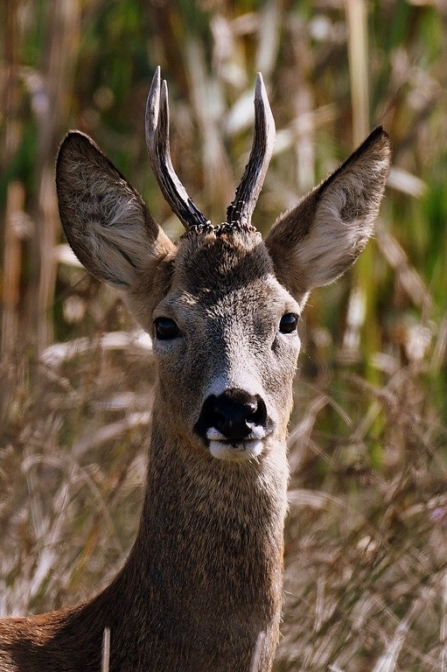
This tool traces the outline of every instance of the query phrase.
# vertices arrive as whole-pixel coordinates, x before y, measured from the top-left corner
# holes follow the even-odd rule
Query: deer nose
[[[252,395],[243,390],[236,388],[232,388],[218,395],[210,395],[204,402],[200,416],[196,426],[196,431],[205,438],[219,438],[209,436],[213,429],[222,439],[234,442],[246,440],[253,434],[255,428],[263,428],[265,434],[269,426],[265,401],[258,395]]]

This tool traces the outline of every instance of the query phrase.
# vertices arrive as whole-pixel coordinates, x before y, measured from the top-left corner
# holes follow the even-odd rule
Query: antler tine
[[[165,199],[179,218],[187,230],[194,225],[210,225],[209,221],[200,211],[189,196],[174,170],[170,155],[169,132],[169,113],[167,83],[164,79],[161,83],[160,74],[160,67],[158,66],[154,75],[147,101],[145,121],[146,133],[146,142],[151,166]]]
[[[239,223],[250,224],[252,214],[262,187],[273,150],[276,135],[275,124],[261,73],[257,73],[255,96],[255,127],[253,143],[249,159],[240,183],[236,190],[235,198],[227,210],[227,220],[229,224]]]

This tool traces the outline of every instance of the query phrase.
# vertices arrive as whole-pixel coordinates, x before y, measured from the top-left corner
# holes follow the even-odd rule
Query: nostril
[[[258,425],[267,426],[267,412],[266,405],[264,401],[261,397],[258,397],[257,400],[256,408],[253,410],[251,422]]]
[[[207,437],[209,430],[213,428],[229,441],[243,440],[252,433],[255,425],[267,429],[268,422],[266,406],[262,398],[258,395],[251,395],[243,390],[235,388],[216,396],[212,395],[205,401],[198,421],[195,428],[200,435]]]

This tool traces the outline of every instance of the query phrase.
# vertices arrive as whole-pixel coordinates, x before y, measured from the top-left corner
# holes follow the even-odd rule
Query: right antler
[[[197,225],[201,226],[210,224],[209,220],[203,215],[188,195],[173,168],[170,154],[169,137],[169,114],[167,84],[165,80],[161,83],[160,76],[160,67],[158,66],[155,73],[147,100],[145,121],[146,133],[146,142],[151,166],[163,194],[166,200],[188,231],[191,226]]]
[[[258,73],[256,82],[255,95],[255,132],[249,160],[240,183],[236,190],[235,198],[227,210],[227,222],[231,225],[237,223],[250,224],[251,217],[263,184],[272,153],[276,136],[275,125],[261,73]]]

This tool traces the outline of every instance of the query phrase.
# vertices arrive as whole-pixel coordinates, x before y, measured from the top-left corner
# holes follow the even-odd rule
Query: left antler
[[[147,100],[145,122],[147,148],[152,169],[166,200],[187,230],[192,226],[197,225],[201,226],[210,224],[209,220],[203,215],[188,195],[173,168],[170,154],[169,135],[169,113],[167,85],[165,79],[161,84],[160,75],[160,67],[157,67]]]

